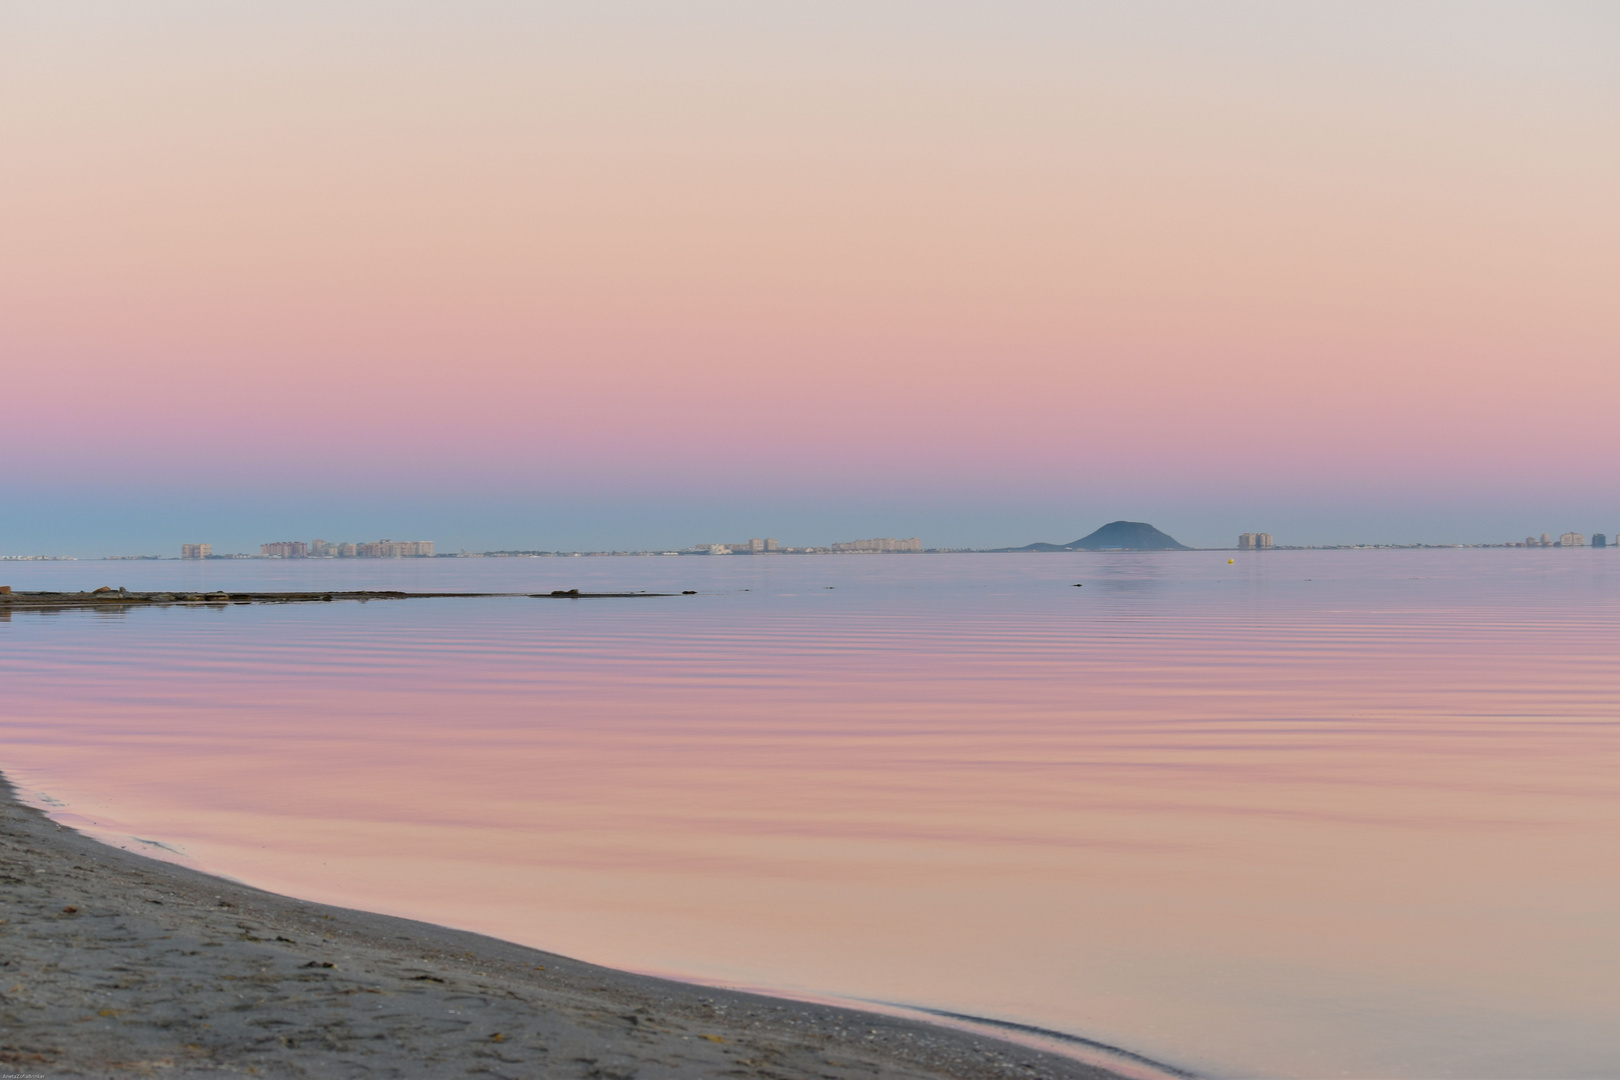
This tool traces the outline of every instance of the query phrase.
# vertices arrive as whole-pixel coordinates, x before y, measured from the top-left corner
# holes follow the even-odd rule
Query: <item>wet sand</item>
[[[274,1077],[579,1077],[583,1078],[746,1077],[841,1080],[857,1077],[1095,1080],[1121,1075],[1083,1062],[978,1035],[878,1014],[714,989],[615,971],[471,933],[279,896],[103,845],[16,801],[11,787],[0,777],[0,1072],[38,1076],[251,1075]]]

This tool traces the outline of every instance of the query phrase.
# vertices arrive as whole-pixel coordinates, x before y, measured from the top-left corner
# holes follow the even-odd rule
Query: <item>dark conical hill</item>
[[[1102,550],[1111,549],[1134,550],[1191,550],[1170,536],[1148,523],[1121,520],[1106,524],[1087,536],[1063,546],[1071,550]]]

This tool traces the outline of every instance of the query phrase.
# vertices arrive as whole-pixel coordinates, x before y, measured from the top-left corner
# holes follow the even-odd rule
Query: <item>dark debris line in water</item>
[[[60,610],[70,608],[90,608],[101,609],[143,606],[297,603],[445,598],[503,598],[520,597],[546,599],[658,598],[677,595],[673,593],[634,592],[583,592],[577,589],[557,590],[547,593],[412,592],[378,590],[302,592],[240,592],[220,591],[132,592],[105,587],[91,592],[0,592],[0,612],[20,610]],[[690,589],[679,595],[696,595]]]

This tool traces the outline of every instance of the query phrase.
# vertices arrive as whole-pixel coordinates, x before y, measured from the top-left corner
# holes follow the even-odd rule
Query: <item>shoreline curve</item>
[[[0,1061],[8,1070],[88,1077],[246,1073],[275,1077],[383,1075],[604,1078],[614,1080],[729,1076],[797,1080],[885,1077],[949,1080],[1103,1080],[1186,1074],[1119,1050],[1125,1060],[1105,1065],[956,1027],[854,1008],[717,988],[610,969],[470,932],[286,897],[101,843],[22,802],[0,774],[0,937],[6,962],[0,985]],[[1002,1022],[939,1012],[941,1018],[1011,1028]]]

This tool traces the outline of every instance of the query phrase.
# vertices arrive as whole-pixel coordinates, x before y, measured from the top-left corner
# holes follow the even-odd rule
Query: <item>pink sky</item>
[[[49,5],[0,15],[0,369],[14,414],[0,432],[7,490],[386,492],[467,500],[606,492],[704,500],[717,512],[789,493],[837,519],[851,504],[905,490],[956,543],[1012,542],[980,519],[1011,499],[1043,521],[1078,503],[1091,527],[1134,506],[1187,509],[1182,531],[1225,535],[1222,503],[1280,515],[1316,500],[1408,506],[1415,534],[1443,528],[1419,508],[1444,501],[1491,534],[1410,539],[1502,539],[1530,528],[1505,512],[1516,501],[1620,525],[1612,416],[1620,394],[1620,18],[1606,5],[1317,6],[813,5],[792,9],[737,3],[680,6],[473,4],[402,10],[372,6]]]

